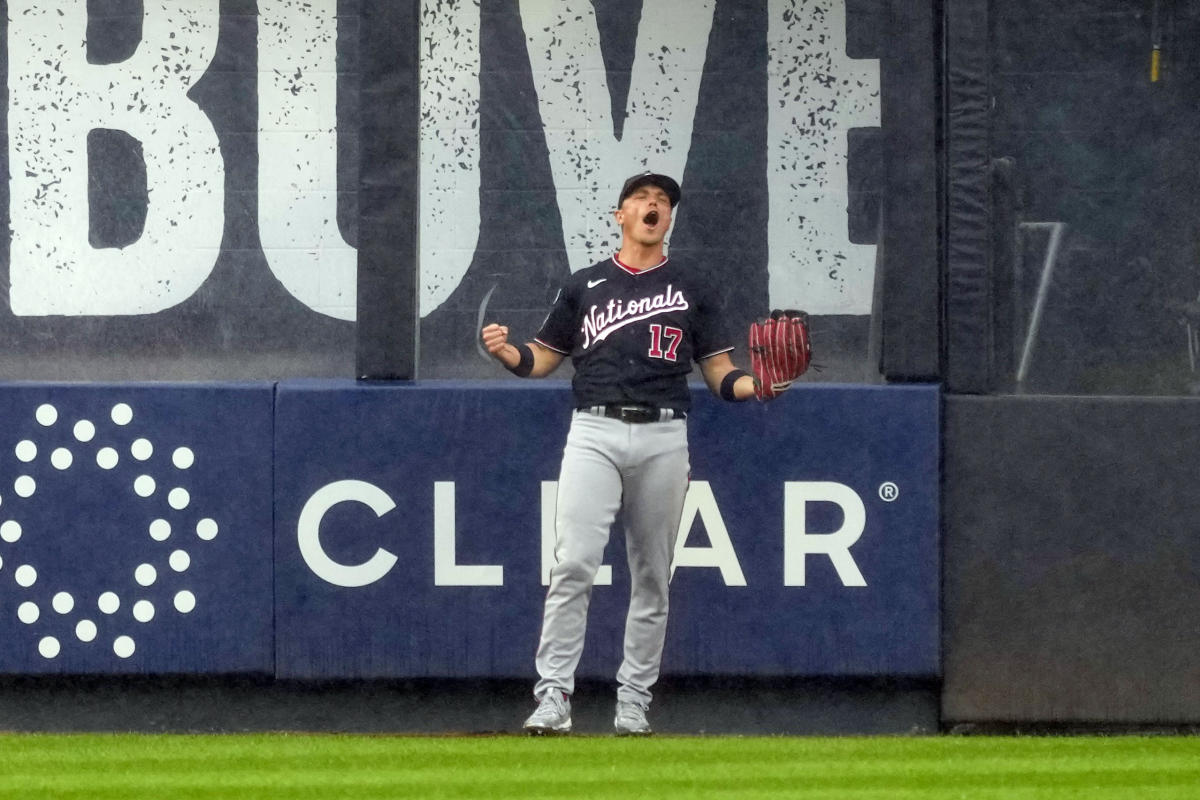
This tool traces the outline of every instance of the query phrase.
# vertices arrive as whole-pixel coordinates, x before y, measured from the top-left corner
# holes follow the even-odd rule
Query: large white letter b
[[[210,63],[217,47],[219,0],[191,0],[174,3],[144,3],[143,37],[134,55],[121,64],[91,65],[86,60],[87,15],[84,3],[47,3],[42,0],[11,0],[8,4],[10,209],[12,232],[10,272],[12,313],[19,315],[118,315],[155,313],[185,300],[207,278],[217,258],[224,229],[224,166],[213,124],[186,95]],[[89,244],[87,136],[93,128],[123,129],[142,143],[149,199],[142,236],[129,247],[97,249]]]

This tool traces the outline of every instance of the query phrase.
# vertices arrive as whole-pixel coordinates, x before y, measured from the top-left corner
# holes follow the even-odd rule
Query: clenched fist
[[[508,338],[509,330],[507,326],[492,323],[484,327],[481,332],[481,337],[484,345],[488,353],[494,357],[502,360],[501,353],[505,350],[508,343]]]

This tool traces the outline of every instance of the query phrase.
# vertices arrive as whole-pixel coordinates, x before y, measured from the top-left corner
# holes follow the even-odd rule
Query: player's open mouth
[[[651,227],[655,226],[659,220],[659,212],[652,210],[647,213],[643,220],[645,224]]]

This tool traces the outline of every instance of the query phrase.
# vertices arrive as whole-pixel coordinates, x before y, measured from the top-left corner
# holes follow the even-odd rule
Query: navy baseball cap
[[[635,175],[626,180],[621,191],[618,203],[618,209],[626,198],[640,187],[647,185],[653,185],[663,190],[668,196],[671,206],[677,205],[681,197],[681,191],[678,183],[668,176],[647,171]]]

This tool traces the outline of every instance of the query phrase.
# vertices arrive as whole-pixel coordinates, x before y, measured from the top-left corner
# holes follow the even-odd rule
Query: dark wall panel
[[[885,272],[875,285],[882,285],[880,371],[890,381],[931,380],[941,376],[940,341],[941,312],[938,171],[936,160],[937,110],[937,57],[932,4],[895,1],[890,4],[889,15],[877,24],[900,35],[884,36],[887,48],[882,56],[881,81],[881,116],[884,145],[883,172],[886,197],[880,219],[882,231],[879,243],[884,256],[876,265]]]
[[[946,199],[946,246],[945,295],[946,331],[945,350],[947,387],[952,391],[981,392],[989,390],[991,381],[991,291],[989,161],[989,127],[988,0],[968,0],[948,5],[945,15],[946,112],[945,125]]]
[[[1200,110],[1195,101],[1200,81],[1200,2],[988,1],[945,3],[947,218],[947,384],[952,391],[979,393],[1019,388],[1024,393],[1174,395],[1196,395],[1197,243]],[[989,167],[1004,161],[1016,198],[987,185]],[[1129,335],[1111,336],[1113,318],[1120,318]],[[1152,71],[1152,52],[1161,56],[1161,70]],[[1051,222],[1059,232],[1054,242],[1047,234]],[[1004,209],[1016,199],[1016,214]]]
[[[1200,403],[1193,400],[1056,397],[949,397],[945,404],[944,562],[944,718],[948,721],[1193,722],[1200,719],[1200,586],[1200,537],[1195,536],[1200,503],[1194,480],[1200,472]]]
[[[369,1],[363,5],[359,41],[361,65],[361,163],[359,173],[361,243],[358,252],[358,279],[356,377],[368,379],[412,379],[416,377],[417,315],[417,238],[418,182],[417,177],[418,125],[418,22],[416,1],[382,3]]]

